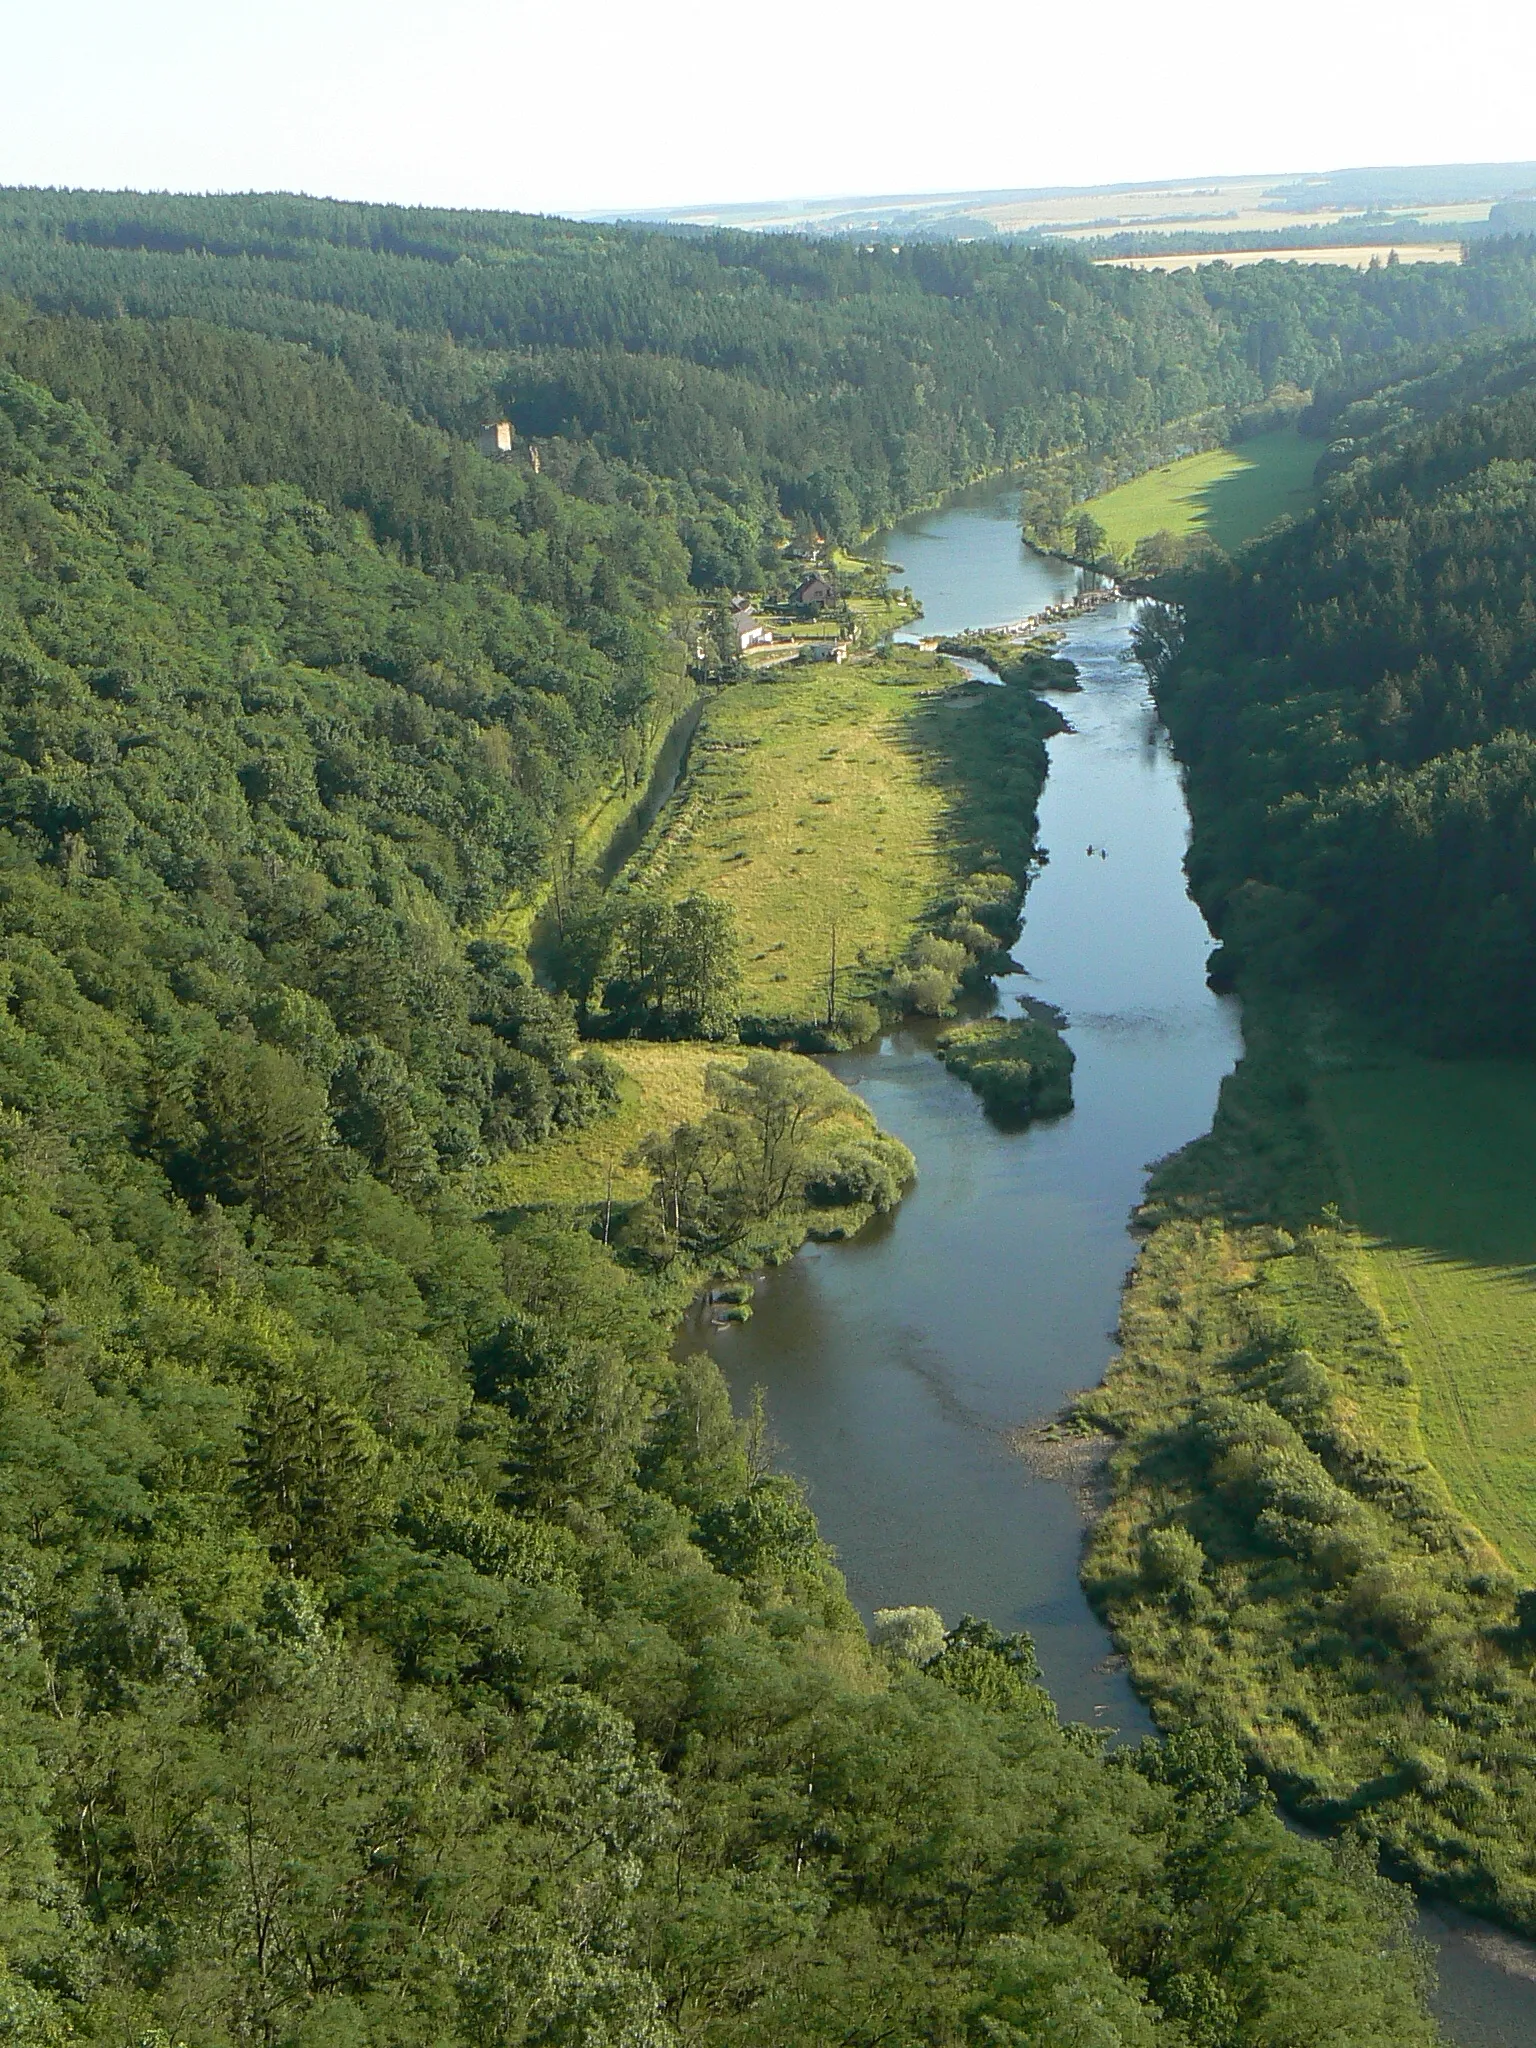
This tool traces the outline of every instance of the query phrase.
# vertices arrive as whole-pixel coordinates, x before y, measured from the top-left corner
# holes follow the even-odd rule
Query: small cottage
[[[482,453],[492,457],[511,454],[516,436],[509,420],[500,420],[483,425],[478,438],[478,445]]]
[[[801,580],[792,593],[792,602],[798,606],[810,609],[820,609],[827,605],[836,603],[838,595],[835,584],[821,570],[813,570]]]
[[[731,610],[732,626],[739,651],[744,653],[751,647],[773,644],[773,632],[758,619],[748,598],[734,599]]]

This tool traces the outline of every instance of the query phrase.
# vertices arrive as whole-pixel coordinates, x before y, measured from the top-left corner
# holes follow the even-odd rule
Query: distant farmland
[[[1402,263],[1460,263],[1464,251],[1460,242],[1433,243],[1369,244],[1352,246],[1276,248],[1114,256],[1094,259],[1099,266],[1122,267],[1145,271],[1183,271],[1217,263],[1239,268],[1265,262],[1332,265],[1366,269],[1374,262],[1384,265],[1394,256]]]

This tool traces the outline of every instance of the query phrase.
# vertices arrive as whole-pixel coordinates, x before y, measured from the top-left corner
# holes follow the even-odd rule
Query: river
[[[1059,700],[1072,729],[1052,741],[1039,830],[1049,860],[1029,893],[1017,976],[1001,983],[1000,1008],[1012,1013],[1025,992],[1065,1011],[1076,1060],[1073,1112],[1056,1122],[1005,1134],[931,1054],[931,1030],[898,1030],[872,1048],[826,1062],[917,1155],[920,1179],[898,1211],[847,1245],[811,1246],[759,1284],[751,1323],[703,1332],[742,1407],[760,1385],[783,1463],[801,1476],[859,1607],[931,1604],[952,1624],[966,1610],[1031,1633],[1062,1715],[1137,1738],[1151,1727],[1078,1583],[1082,1512],[1073,1490],[1024,1461],[1011,1437],[1101,1378],[1112,1352],[1120,1289],[1134,1252],[1127,1224],[1151,1162],[1208,1129],[1221,1079],[1241,1052],[1238,1006],[1207,989],[1203,969],[1211,940],[1181,871],[1188,829],[1180,776],[1128,647],[1133,608],[1118,603],[1071,622],[1066,641],[1085,688]],[[887,535],[887,554],[924,607],[923,632],[945,634],[1025,617],[1075,590],[1079,572],[1026,551],[1019,539],[1016,492],[996,483],[965,492]],[[1440,1950],[1442,2021],[1460,2048],[1514,2048],[1536,2042],[1536,1952],[1463,1919],[1425,1912],[1420,1927]]]

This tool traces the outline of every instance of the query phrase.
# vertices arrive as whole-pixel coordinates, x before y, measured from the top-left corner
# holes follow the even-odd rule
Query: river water
[[[1179,774],[1128,646],[1133,608],[1119,603],[1073,621],[1066,638],[1084,688],[1059,700],[1072,729],[1052,741],[1039,833],[1049,860],[1028,894],[1017,976],[1000,983],[1000,1009],[1013,1013],[1026,993],[1064,1010],[1077,1061],[1071,1114],[1023,1132],[1001,1132],[931,1053],[932,1030],[908,1029],[827,1063],[917,1155],[919,1181],[897,1212],[846,1245],[812,1246],[759,1284],[751,1323],[704,1332],[742,1407],[760,1385],[782,1462],[801,1476],[859,1607],[930,1604],[952,1625],[966,1610],[1032,1634],[1061,1714],[1135,1738],[1151,1727],[1078,1583],[1083,1518],[1075,1492],[1020,1457],[1012,1432],[1053,1415],[1071,1392],[1098,1382],[1111,1358],[1120,1289],[1134,1253],[1127,1225],[1151,1162],[1208,1129],[1220,1082],[1241,1052],[1238,1006],[1205,986],[1210,936],[1184,884],[1188,824]],[[925,634],[1017,620],[1074,591],[1079,572],[1026,551],[1019,538],[1016,491],[987,484],[902,524],[887,537],[887,555],[923,606]],[[1420,1929],[1440,1950],[1442,2021],[1461,2048],[1527,2048],[1536,2041],[1536,1953],[1464,1919],[1425,1912]]]
[[[1026,991],[1065,1010],[1076,1059],[1074,1112],[1055,1123],[1008,1134],[990,1124],[974,1094],[932,1057],[932,1030],[911,1029],[828,1063],[916,1153],[919,1181],[895,1215],[848,1245],[812,1247],[760,1284],[751,1323],[712,1334],[712,1346],[741,1400],[759,1383],[786,1462],[802,1477],[859,1605],[931,1604],[952,1623],[967,1610],[1034,1636],[1047,1680],[1064,1715],[1139,1736],[1150,1727],[1077,1583],[1082,1517],[1069,1487],[1033,1473],[1010,1444],[1010,1431],[1045,1419],[1104,1374],[1131,1248],[1126,1224],[1150,1162],[1208,1127],[1219,1082],[1239,1053],[1237,1008],[1206,989],[1203,970],[1211,940],[1183,885],[1185,815],[1177,770],[1154,722],[1143,673],[1125,661],[1131,608],[1116,605],[1075,622],[1068,637],[1086,687],[1059,700],[1074,730],[1053,742],[1040,828],[1049,861],[1029,896],[1019,975],[1002,983],[1005,1011]],[[926,633],[1016,619],[1073,591],[1078,572],[1024,551],[1009,496],[978,492],[896,530],[889,551],[923,604]]]

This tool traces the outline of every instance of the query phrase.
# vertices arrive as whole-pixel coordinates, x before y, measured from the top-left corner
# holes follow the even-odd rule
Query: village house
[[[483,426],[478,438],[478,446],[482,453],[493,457],[511,454],[515,438],[511,423],[507,419],[487,423]]]
[[[812,609],[819,609],[827,605],[836,603],[838,595],[835,585],[829,577],[819,570],[813,570],[801,579],[792,594],[792,601],[795,605]]]
[[[745,653],[750,647],[773,645],[773,632],[756,617],[749,599],[742,597],[733,600],[731,611],[731,624],[739,651]]]
[[[803,646],[801,659],[811,662],[829,662],[840,664],[847,662],[849,651],[848,643],[843,640],[828,640],[807,641]]]

